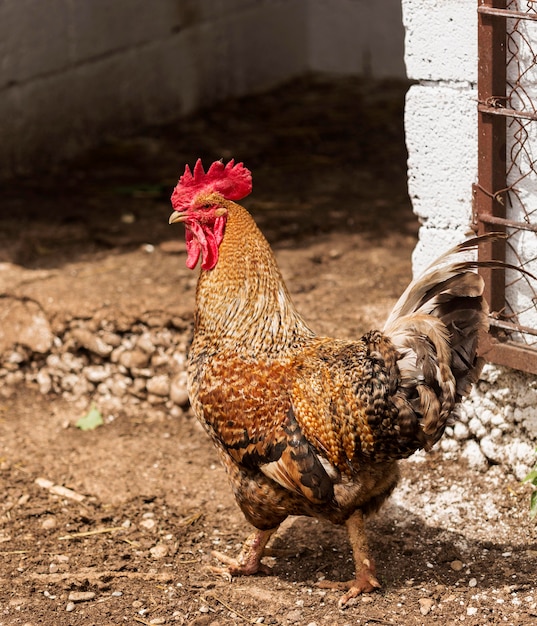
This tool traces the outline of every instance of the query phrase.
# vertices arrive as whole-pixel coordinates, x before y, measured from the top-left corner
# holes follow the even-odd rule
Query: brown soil
[[[234,552],[249,530],[236,506],[212,446],[189,412],[173,417],[163,409],[128,405],[95,431],[83,432],[73,426],[82,408],[57,395],[41,396],[34,388],[4,389],[0,407],[0,486],[4,495],[0,508],[0,625],[235,624],[239,623],[340,625],[347,624],[537,624],[537,528],[528,513],[529,491],[497,465],[480,474],[435,453],[403,463],[403,481],[388,504],[370,522],[371,545],[377,559],[382,591],[362,596],[344,612],[337,609],[338,594],[315,585],[322,578],[346,580],[353,575],[350,549],[343,529],[305,518],[287,520],[272,543],[272,575],[226,581],[211,572],[211,549]],[[137,137],[110,144],[63,170],[10,184],[4,190],[0,220],[0,262],[7,293],[25,286],[57,325],[72,317],[102,315],[103,309],[136,320],[148,311],[165,310],[191,320],[195,275],[186,269],[182,231],[167,225],[170,191],[185,163],[233,156],[244,161],[254,174],[254,192],[246,204],[272,242],[294,300],[316,330],[343,337],[354,337],[380,323],[410,277],[410,257],[418,232],[406,192],[406,170],[402,120],[405,85],[314,78],[295,82],[269,93],[225,103],[165,128],[151,129]]]

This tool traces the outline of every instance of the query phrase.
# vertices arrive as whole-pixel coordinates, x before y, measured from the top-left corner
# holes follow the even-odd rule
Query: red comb
[[[171,199],[173,208],[177,211],[184,211],[190,206],[194,198],[203,192],[218,192],[227,200],[238,200],[251,193],[252,185],[251,172],[240,163],[235,164],[233,159],[224,165],[222,161],[213,162],[207,172],[204,171],[201,159],[198,159],[192,172],[187,164],[185,170],[173,192]]]

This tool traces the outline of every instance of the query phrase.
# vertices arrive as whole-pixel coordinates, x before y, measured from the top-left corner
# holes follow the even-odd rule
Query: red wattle
[[[188,226],[186,228],[185,237],[187,250],[187,254],[186,265],[189,269],[193,270],[197,264],[201,251],[201,247],[198,241],[194,236],[192,232]]]
[[[202,259],[201,269],[206,270],[210,270],[214,268],[218,260],[218,247],[222,240],[225,223],[225,219],[221,218],[217,218],[213,227],[214,231],[208,227],[204,227],[197,222],[193,221],[186,224],[186,235],[187,257],[186,264],[189,269],[194,269],[198,261],[201,253]]]

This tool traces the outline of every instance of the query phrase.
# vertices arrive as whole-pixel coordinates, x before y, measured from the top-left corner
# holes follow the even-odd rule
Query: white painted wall
[[[477,2],[466,0],[402,0],[403,20],[405,27],[405,61],[409,78],[418,82],[408,91],[405,115],[406,138],[409,154],[409,191],[414,209],[421,222],[419,241],[413,256],[413,269],[417,275],[443,251],[472,234],[470,227],[472,210],[472,183],[477,182]],[[446,452],[462,453],[473,465],[485,467],[489,461],[507,464],[520,479],[527,472],[534,459],[533,449],[537,440],[537,425],[534,400],[537,396],[537,378],[501,367],[487,366],[478,385],[464,404],[458,421],[441,443]],[[517,184],[525,198],[537,211],[537,181],[533,174]],[[524,235],[527,258],[537,257],[537,237]],[[507,296],[513,299],[528,299],[529,293],[517,284]],[[537,144],[537,123],[527,144],[530,155],[535,152]],[[528,88],[537,101],[537,78],[530,75]],[[525,318],[529,325],[537,326],[535,305]],[[508,217],[519,220],[521,216],[515,205]],[[534,30],[531,41],[537,41],[536,25],[530,24]],[[531,59],[531,52],[525,49],[521,57]],[[512,171],[511,181],[520,176],[520,172]],[[508,153],[513,140],[512,135],[508,144]]]
[[[413,259],[414,271],[419,273],[443,250],[466,238],[471,220],[471,185],[477,178],[477,119],[476,115],[477,45],[476,38],[477,16],[475,3],[467,0],[402,0],[405,30],[405,59],[408,77],[416,81],[407,94],[405,126],[409,160],[409,191],[415,212],[422,223]]]
[[[145,125],[168,121],[219,99],[267,88],[290,78],[313,71],[404,77],[403,36],[400,0],[383,0],[382,4],[363,0],[159,0],[155,3],[142,0],[5,0],[0,3],[0,177],[31,170],[73,155],[113,134],[127,133]]]

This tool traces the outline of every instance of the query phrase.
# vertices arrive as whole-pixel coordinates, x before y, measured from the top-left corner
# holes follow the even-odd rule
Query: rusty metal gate
[[[503,259],[537,275],[537,0],[478,0],[478,181],[473,190],[473,218],[475,230],[480,234],[500,230],[508,235],[507,239],[489,245],[480,252],[480,259]],[[491,332],[483,351],[489,361],[537,374],[537,286],[532,279],[518,272],[486,269],[482,271],[487,283],[487,297],[492,310]]]

